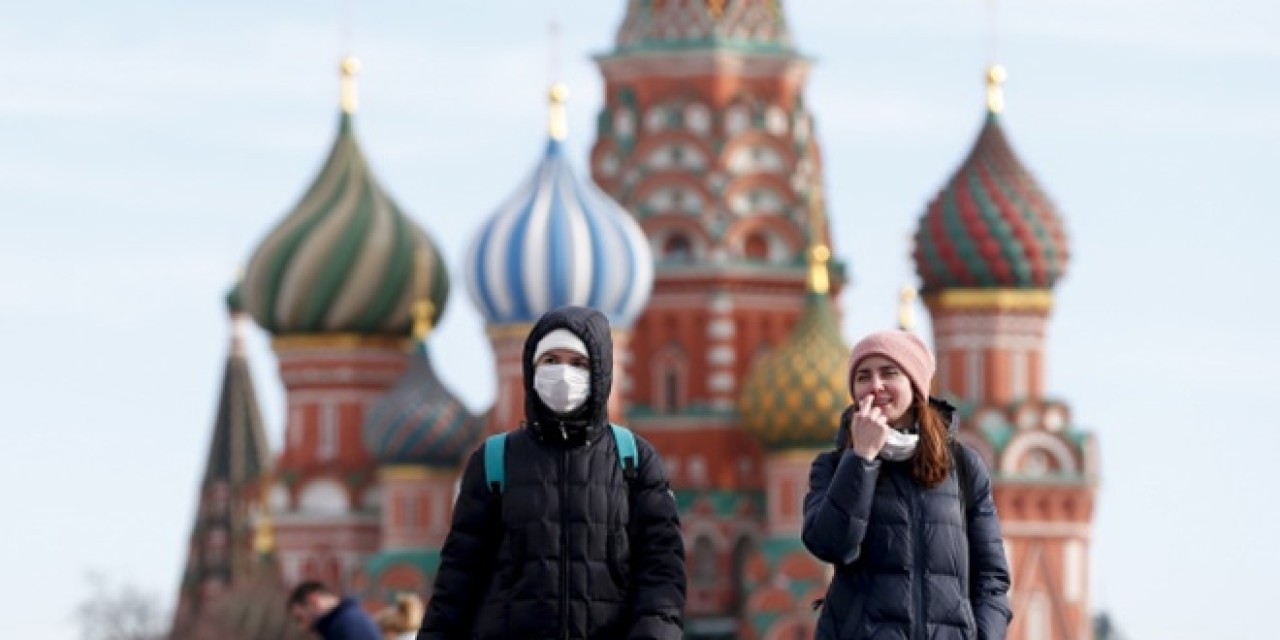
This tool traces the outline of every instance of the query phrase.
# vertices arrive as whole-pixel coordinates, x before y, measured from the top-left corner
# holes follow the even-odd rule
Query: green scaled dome
[[[416,300],[430,300],[434,310],[431,324],[436,324],[444,308],[450,285],[440,253],[430,237],[392,201],[375,179],[353,133],[351,114],[355,100],[345,97],[337,138],[318,177],[292,212],[270,232],[253,253],[244,282],[243,303],[256,322],[272,334],[329,333],[351,333],[367,335],[408,335],[413,324],[412,307]],[[344,83],[349,82],[355,66],[350,59],[344,65]]]
[[[850,350],[840,332],[835,312],[827,295],[811,292],[804,312],[789,339],[758,362],[748,374],[739,396],[739,407],[743,428],[753,435],[769,451],[828,447],[833,443],[840,415],[848,403],[847,358]]]

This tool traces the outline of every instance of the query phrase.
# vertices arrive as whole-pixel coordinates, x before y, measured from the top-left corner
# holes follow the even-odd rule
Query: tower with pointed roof
[[[524,418],[523,344],[534,322],[546,312],[564,305],[591,306],[609,317],[615,354],[614,384],[609,403],[611,419],[620,420],[627,397],[628,334],[633,321],[648,300],[654,275],[651,251],[638,225],[620,206],[590,182],[577,178],[565,151],[567,87],[557,84],[550,89],[549,136],[543,155],[525,182],[483,223],[468,252],[465,264],[468,291],[485,318],[496,361],[498,395],[487,419],[487,432],[494,433],[515,429]]]
[[[976,142],[956,172],[927,207],[916,232],[914,258],[922,284],[921,295],[932,317],[938,391],[957,400],[964,420],[960,435],[980,452],[992,473],[995,496],[1012,571],[1014,620],[1008,637],[1012,640],[1044,640],[1089,636],[1088,561],[1094,498],[1097,486],[1098,452],[1092,435],[1075,425],[1068,403],[1045,395],[1047,326],[1053,306],[1053,288],[1065,272],[1069,252],[1059,213],[1012,151],[1002,125],[1004,69],[995,65],[988,70],[988,109]]]
[[[191,534],[174,623],[175,637],[185,637],[215,610],[223,595],[255,577],[258,559],[254,547],[256,515],[261,512],[264,504],[263,487],[271,472],[269,452],[263,423],[245,352],[245,330],[249,320],[242,304],[241,286],[238,282],[226,297],[232,332],[217,407],[217,411],[200,487],[197,512]]]
[[[431,238],[390,199],[371,171],[354,134],[356,58],[346,58],[341,65],[342,97],[337,137],[319,175],[293,210],[270,232],[253,253],[244,282],[244,305],[257,323],[271,333],[288,402],[284,442],[270,499],[276,526],[277,555],[286,583],[315,578],[345,590],[380,543],[381,494],[377,482],[377,461],[364,444],[362,428],[369,410],[396,382],[408,366],[413,304],[422,300],[430,303],[432,324],[443,312],[449,286],[442,259]]]
[[[688,604],[691,635],[733,633],[748,595],[741,579],[747,559],[763,540],[764,452],[759,441],[742,427],[738,401],[748,370],[790,336],[806,310],[806,249],[813,230],[804,194],[820,188],[821,157],[803,91],[811,62],[795,49],[781,1],[630,0],[612,50],[595,58],[605,79],[605,98],[591,155],[592,176],[638,220],[656,256],[654,295],[633,330],[629,423],[664,452],[681,505],[692,566]],[[843,264],[830,263],[830,297],[835,298],[844,281]],[[824,225],[821,241],[830,248]]]

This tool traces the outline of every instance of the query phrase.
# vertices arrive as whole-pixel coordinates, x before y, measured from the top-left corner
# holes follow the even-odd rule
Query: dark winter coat
[[[524,348],[526,423],[507,437],[505,453],[505,490],[500,496],[485,486],[483,449],[472,455],[464,471],[453,520],[419,639],[510,638],[533,639],[680,639],[686,585],[683,545],[676,507],[661,460],[650,444],[637,436],[638,468],[633,481],[624,477],[605,409],[611,386],[612,343],[606,318],[596,311],[572,307],[550,312],[533,328]],[[557,328],[567,328],[583,340],[590,354],[592,390],[584,406],[564,419],[547,410],[532,387],[534,350],[541,337]]]
[[[356,600],[344,597],[336,607],[323,616],[315,620],[312,626],[313,630],[325,640],[382,640],[381,633],[371,618],[360,607]]]
[[[803,542],[816,557],[835,565],[835,574],[824,602],[816,633],[819,640],[899,639],[904,640],[1003,640],[1011,615],[1008,602],[1009,572],[987,472],[979,455],[962,443],[950,449],[965,457],[939,487],[925,489],[911,477],[911,462],[865,461],[849,448],[847,430],[842,423],[836,451],[820,454],[812,465],[802,533]],[[951,420],[954,411],[948,404],[932,401]],[[966,484],[970,491],[962,508],[959,495]],[[968,482],[959,482],[958,472],[969,472]]]

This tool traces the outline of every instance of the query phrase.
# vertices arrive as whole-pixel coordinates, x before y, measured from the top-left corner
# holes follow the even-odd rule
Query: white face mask
[[[890,429],[889,437],[877,456],[889,461],[904,461],[910,459],[915,453],[919,438],[919,434],[907,434],[894,429]]]
[[[535,371],[534,388],[545,405],[555,413],[563,415],[574,411],[583,405],[590,393],[590,373],[585,370],[565,364],[544,364],[536,367]]]

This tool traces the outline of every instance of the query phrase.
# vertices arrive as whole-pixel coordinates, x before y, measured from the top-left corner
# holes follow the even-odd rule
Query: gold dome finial
[[[562,83],[554,83],[549,90],[549,132],[551,137],[556,140],[564,140],[567,136],[567,116],[564,103],[568,99],[569,93],[567,86]]]
[[[414,253],[414,286],[416,299],[412,307],[412,336],[414,340],[420,342],[424,341],[433,328],[432,319],[435,313],[435,305],[430,299],[425,275],[428,268],[428,257],[424,248],[420,247]]]
[[[356,87],[356,76],[361,69],[361,64],[358,58],[350,55],[342,59],[340,66],[341,76],[341,109],[348,114],[352,114],[358,109],[358,97]]]
[[[717,20],[723,16],[726,0],[707,0],[707,10],[709,15],[713,20]]]
[[[917,292],[915,288],[909,285],[905,285],[901,290],[899,296],[899,311],[898,320],[899,328],[905,331],[912,331],[914,327],[914,303],[917,296]]]
[[[830,287],[829,262],[832,254],[826,243],[825,234],[825,214],[820,185],[815,182],[810,185],[809,197],[810,217],[810,231],[812,235],[808,252],[809,274],[807,280],[807,287],[810,293],[822,295],[829,293]]]
[[[1004,99],[1002,86],[1007,77],[1006,70],[1001,65],[993,64],[988,69],[986,74],[987,84],[987,101],[989,111],[994,114],[998,114],[1002,112],[1004,108]]]
[[[413,323],[412,334],[414,339],[419,342],[424,341],[429,334],[433,327],[432,322],[432,317],[434,314],[434,304],[429,300],[425,299],[421,299],[413,303]]]

